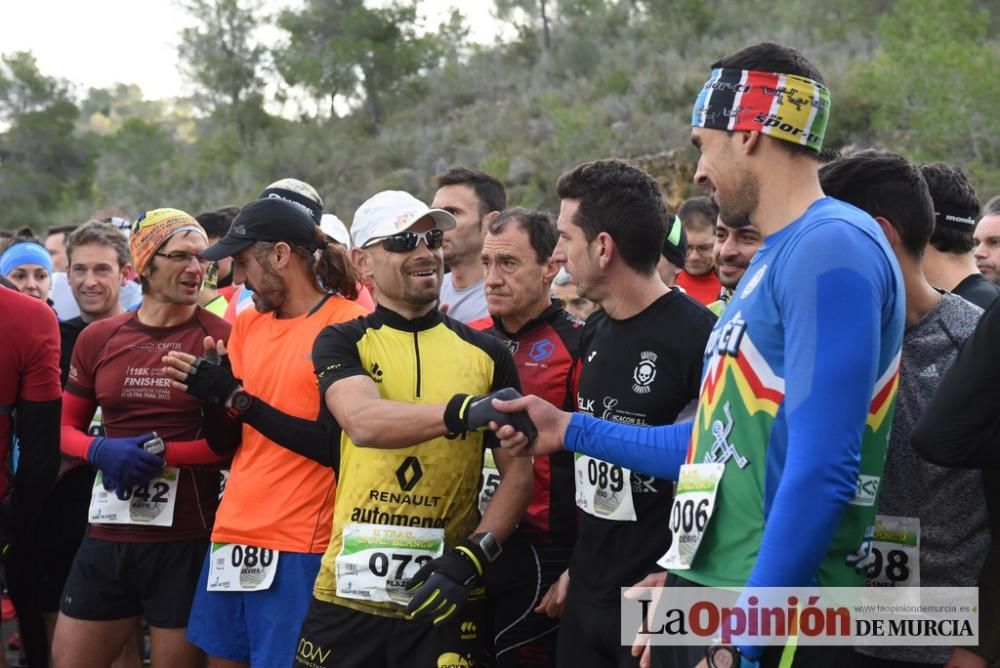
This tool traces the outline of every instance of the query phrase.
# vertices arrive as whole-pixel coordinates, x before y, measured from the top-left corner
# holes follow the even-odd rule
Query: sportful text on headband
[[[809,147],[817,152],[821,150],[830,110],[830,92],[823,84],[801,76],[726,68],[719,68],[714,70],[698,96],[692,112],[692,126],[711,129],[732,130],[757,130],[774,138]]]

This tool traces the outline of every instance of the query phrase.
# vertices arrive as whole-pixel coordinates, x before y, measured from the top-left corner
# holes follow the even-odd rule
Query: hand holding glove
[[[477,396],[457,394],[448,402],[444,415],[445,424],[451,434],[480,430],[489,426],[490,422],[495,422],[499,426],[511,425],[517,431],[526,435],[530,442],[537,434],[537,429],[526,412],[504,413],[493,408],[492,399],[507,401],[520,398],[520,393],[512,388],[504,388],[485,395]]]
[[[120,438],[96,437],[89,446],[87,457],[89,461],[103,472],[105,479],[105,487],[109,489],[108,484],[117,487],[127,488],[146,483],[161,472],[164,466],[164,459],[145,450],[142,444],[156,437],[151,433],[140,436]]]
[[[467,538],[450,551],[424,565],[407,583],[407,591],[414,594],[407,608],[407,612],[412,618],[430,620],[436,625],[448,619],[463,607],[467,598],[469,588],[481,578],[488,560],[482,549]]]

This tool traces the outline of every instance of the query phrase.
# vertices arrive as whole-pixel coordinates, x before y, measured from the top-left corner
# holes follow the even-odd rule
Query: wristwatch
[[[226,403],[226,410],[228,415],[232,418],[240,418],[249,408],[253,401],[253,396],[248,393],[240,386],[230,397]]]
[[[469,539],[474,543],[479,546],[490,563],[494,562],[502,552],[502,547],[492,532],[484,532],[471,535]]]
[[[738,648],[731,646],[711,646],[706,651],[706,659],[709,668],[740,668],[742,655]]]

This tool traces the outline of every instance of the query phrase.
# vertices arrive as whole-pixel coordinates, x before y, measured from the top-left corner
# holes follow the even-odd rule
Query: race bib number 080
[[[257,591],[269,589],[273,582],[277,568],[280,552],[273,550],[250,545],[218,543],[212,543],[207,586],[207,591]]]

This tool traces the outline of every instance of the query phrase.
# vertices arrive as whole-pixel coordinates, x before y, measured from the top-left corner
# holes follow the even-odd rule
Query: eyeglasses
[[[693,251],[699,254],[707,254],[711,253],[714,249],[714,243],[708,243],[710,244],[692,245],[688,245],[688,252]]]
[[[208,265],[211,261],[201,258],[195,253],[180,251],[173,251],[168,253],[157,252],[153,254],[156,256],[165,258],[171,262],[185,265],[189,264],[192,259],[194,259],[203,267]]]
[[[405,232],[375,240],[371,242],[380,241],[384,250],[395,253],[404,253],[414,250],[422,240],[430,251],[440,248],[443,242],[444,232],[439,229],[432,229],[422,232]]]

